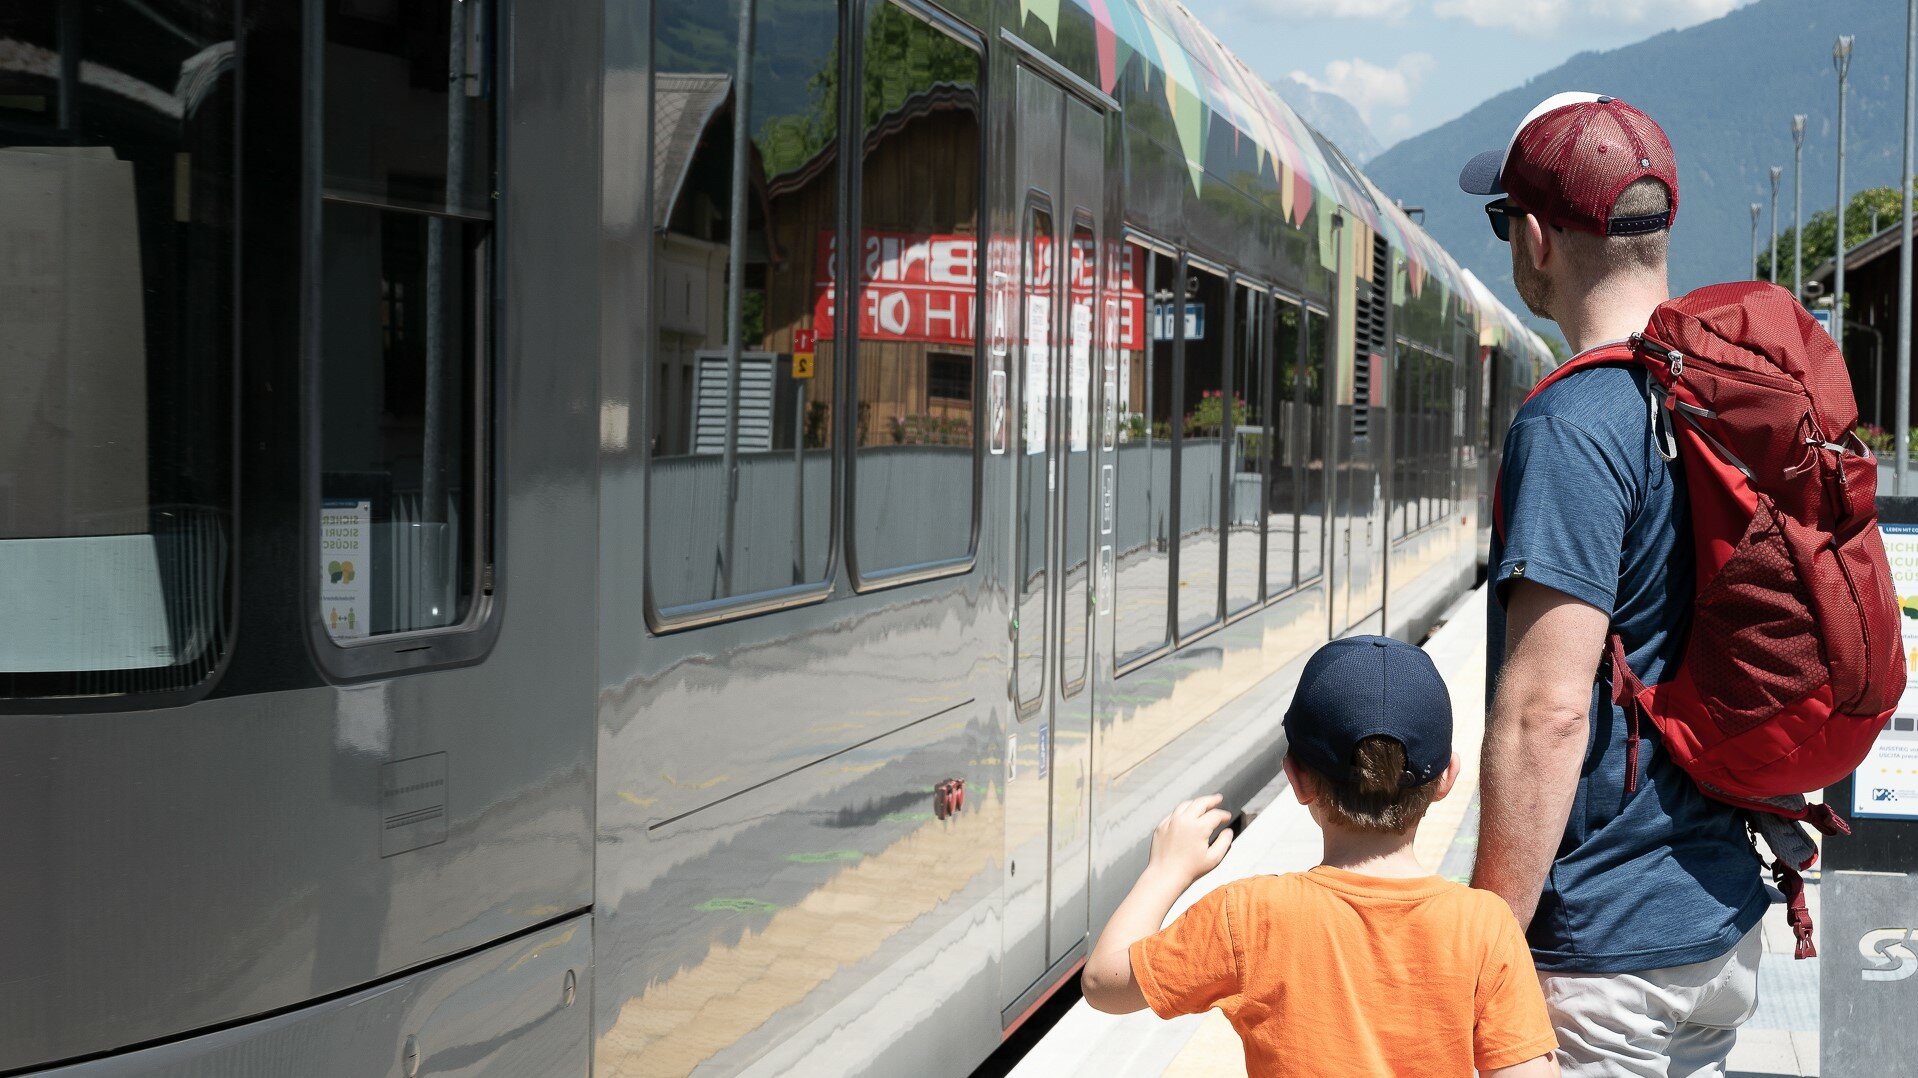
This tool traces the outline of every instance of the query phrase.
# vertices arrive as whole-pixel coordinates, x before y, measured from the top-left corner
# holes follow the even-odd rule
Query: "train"
[[[1471,586],[1484,558],[1487,494],[1508,419],[1552,352],[1176,0],[142,0],[17,0],[0,13],[0,999],[0,1075],[967,1075],[1068,978],[1143,863],[1151,827],[1175,801],[1214,789],[1239,806],[1278,771],[1281,709],[1306,655],[1328,638],[1372,631],[1416,640]]]

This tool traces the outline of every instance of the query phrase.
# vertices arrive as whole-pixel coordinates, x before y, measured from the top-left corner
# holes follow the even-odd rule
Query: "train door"
[[[1018,67],[1014,141],[1018,147],[1012,194],[1018,201],[1019,241],[1015,373],[1019,423],[1013,451],[1017,470],[1013,510],[1014,664],[1012,691],[1015,718],[1008,733],[1004,996],[1007,1020],[1015,1018],[1083,953],[1088,927],[1093,619],[1091,559],[1097,458],[1093,401],[1104,196],[1102,113],[1024,65]]]
[[[1390,249],[1382,235],[1352,263],[1354,272],[1350,276],[1352,292],[1352,367],[1341,383],[1335,430],[1340,449],[1334,540],[1338,572],[1335,578],[1334,633],[1383,629],[1382,617],[1375,626],[1369,622],[1382,612],[1385,590],[1384,528],[1382,496],[1385,413],[1377,410],[1386,373],[1389,336],[1387,294],[1383,283],[1388,280]]]

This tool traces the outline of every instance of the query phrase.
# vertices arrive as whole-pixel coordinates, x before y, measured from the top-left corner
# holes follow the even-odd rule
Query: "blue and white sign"
[[[1154,341],[1172,341],[1175,334],[1175,305],[1168,303],[1158,303],[1154,305],[1153,322]],[[1204,340],[1204,304],[1197,302],[1189,302],[1184,305],[1184,331],[1186,340]]]
[[[1908,676],[1907,687],[1893,715],[1854,774],[1852,815],[1860,817],[1918,819],[1918,524],[1881,523],[1881,530],[1899,603]]]

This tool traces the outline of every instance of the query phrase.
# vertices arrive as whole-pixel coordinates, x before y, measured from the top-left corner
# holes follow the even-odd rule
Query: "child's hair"
[[[1331,779],[1294,756],[1294,761],[1313,775],[1321,793],[1321,802],[1329,814],[1342,825],[1357,830],[1381,833],[1401,833],[1418,823],[1435,799],[1438,789],[1439,777],[1419,786],[1401,786],[1407,765],[1403,745],[1394,738],[1376,735],[1362,739],[1354,752],[1352,781]]]

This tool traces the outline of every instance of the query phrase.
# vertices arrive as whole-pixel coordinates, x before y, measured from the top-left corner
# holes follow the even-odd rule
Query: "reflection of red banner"
[[[919,235],[868,230],[863,235],[857,266],[863,284],[859,304],[859,335],[863,340],[927,342],[971,346],[978,331],[976,292],[979,268],[975,238],[967,235]],[[1144,299],[1139,283],[1143,267],[1143,252],[1130,244],[1113,245],[1119,257],[1109,276],[1120,298],[1116,343],[1123,349],[1144,347]],[[816,246],[814,328],[821,339],[836,337],[836,289],[833,281],[834,233],[821,232]],[[1090,292],[1094,276],[1086,245],[1074,243],[1068,279],[1076,300]],[[1049,250],[1042,248],[1037,264],[1049,266]]]

